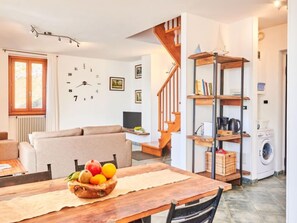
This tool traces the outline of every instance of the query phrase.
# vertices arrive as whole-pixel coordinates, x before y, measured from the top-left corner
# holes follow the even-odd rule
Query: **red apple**
[[[96,160],[89,160],[85,165],[85,169],[90,171],[92,174],[94,176],[101,173],[101,169],[102,169],[100,162]]]

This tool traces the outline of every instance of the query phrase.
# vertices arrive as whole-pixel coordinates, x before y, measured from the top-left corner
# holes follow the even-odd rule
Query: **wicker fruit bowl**
[[[78,180],[73,180],[68,182],[68,187],[70,191],[80,198],[98,198],[106,196],[111,193],[114,189],[117,183],[117,179],[116,176],[113,176],[112,178],[101,184],[97,185],[87,184],[76,181]]]

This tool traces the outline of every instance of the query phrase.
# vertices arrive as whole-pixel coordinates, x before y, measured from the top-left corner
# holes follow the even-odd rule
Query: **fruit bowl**
[[[70,191],[80,198],[98,198],[106,196],[111,193],[114,189],[117,183],[117,179],[116,176],[113,176],[112,178],[101,184],[97,185],[87,184],[78,182],[77,180],[73,180],[68,182],[68,187]]]

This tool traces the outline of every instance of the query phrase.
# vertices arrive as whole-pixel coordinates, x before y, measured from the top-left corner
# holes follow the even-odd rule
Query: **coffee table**
[[[12,159],[10,160],[2,160],[1,159],[0,164],[8,164],[12,167],[8,169],[6,169],[0,170],[0,177],[14,175],[23,174],[27,172],[26,170],[18,159]]]

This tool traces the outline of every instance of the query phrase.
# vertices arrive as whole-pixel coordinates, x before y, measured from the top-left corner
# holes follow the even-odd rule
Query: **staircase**
[[[181,125],[180,121],[179,102],[180,97],[179,94],[180,72],[181,51],[180,38],[180,27],[181,17],[176,18],[161,24],[154,27],[154,32],[156,36],[172,57],[174,59],[175,63],[169,72],[169,76],[159,91],[157,95],[158,99],[158,130],[161,134],[158,142],[142,143],[142,150],[143,152],[157,156],[162,156],[162,152],[164,148],[171,149],[171,133],[179,131]]]

